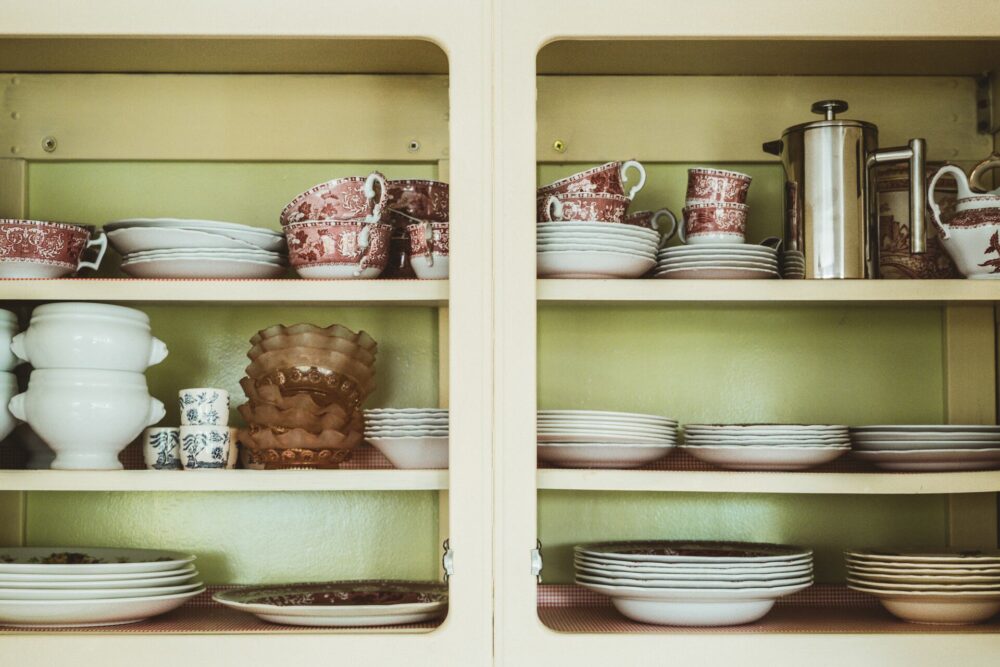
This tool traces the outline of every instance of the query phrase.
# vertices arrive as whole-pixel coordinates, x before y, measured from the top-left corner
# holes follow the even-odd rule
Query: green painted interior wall
[[[683,422],[933,423],[943,421],[942,317],[936,306],[707,304],[703,305],[658,304],[610,306],[542,305],[538,321],[538,399],[540,408],[583,408],[647,412],[675,417]],[[904,496],[900,497],[716,494],[621,493],[548,491],[539,493],[539,535],[545,546],[545,581],[555,583],[572,581],[572,544],[597,539],[656,538],[740,539],[800,543],[817,549],[817,579],[832,582],[843,578],[840,550],[851,545],[945,544],[946,538],[946,500],[939,496]],[[751,174],[749,239],[756,241],[780,233],[782,172],[774,165],[740,164],[727,167]],[[688,164],[647,164],[647,186],[638,194],[632,210],[668,207],[681,214]],[[544,184],[592,165],[540,165],[539,182]]]
[[[300,580],[314,578],[384,577],[432,578],[437,575],[437,492],[375,493],[28,493],[27,538],[28,544],[146,546],[192,550],[199,555],[207,580],[214,583]],[[203,305],[139,305],[150,316],[153,332],[167,343],[171,355],[146,373],[152,393],[166,403],[169,414],[162,424],[177,424],[176,393],[185,386],[217,386],[229,390],[234,398],[231,424],[241,423],[234,407],[244,398],[238,383],[248,362],[249,339],[257,330],[275,323],[339,323],[369,332],[378,342],[377,389],[368,401],[369,407],[437,405],[439,357],[436,309],[417,307],[349,307],[207,304]],[[323,180],[380,169],[390,178],[434,178],[435,164],[342,164],[110,163],[32,163],[29,173],[30,214],[36,218],[98,223],[125,217],[190,217],[224,220],[277,228],[279,211],[294,195]],[[179,289],[197,289],[196,283],[178,285]]]

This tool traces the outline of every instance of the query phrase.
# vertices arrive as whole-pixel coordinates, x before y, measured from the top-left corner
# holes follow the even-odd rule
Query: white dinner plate
[[[656,266],[657,270],[666,270],[684,268],[718,267],[723,266],[729,268],[756,268],[777,271],[778,267],[777,263],[763,260],[749,260],[726,258],[720,259],[665,260],[659,260]]]
[[[986,565],[978,566],[971,564],[937,564],[933,565],[925,564],[907,564],[870,561],[865,562],[848,559],[847,563],[850,570],[869,576],[881,575],[896,576],[924,576],[969,577],[974,579],[978,577],[1000,578],[1000,563],[994,566]]]
[[[676,439],[677,434],[675,429],[661,429],[630,427],[620,427],[604,425],[582,426],[554,424],[556,425],[537,425],[538,434],[564,434],[576,432],[595,435],[604,433],[618,436],[633,434],[638,436]]]
[[[743,570],[736,572],[726,570],[700,569],[695,571],[662,569],[650,572],[642,572],[632,569],[601,565],[593,565],[578,555],[573,562],[577,572],[595,576],[628,580],[660,580],[738,582],[755,581],[764,582],[798,578],[812,574],[813,569],[811,560],[795,566],[772,570]]]
[[[867,426],[853,426],[850,431],[860,433],[877,432],[906,433],[910,432],[931,433],[939,432],[972,433],[1000,433],[1000,426],[996,425],[871,425]]]
[[[183,605],[185,601],[203,592],[202,588],[193,591],[165,596],[92,600],[0,601],[0,625],[19,627],[83,627],[124,624],[136,622],[171,611]]]
[[[598,444],[611,444],[615,445],[624,444],[663,445],[673,446],[677,442],[675,438],[667,438],[638,436],[631,434],[616,435],[612,434],[595,434],[588,432],[570,432],[559,434],[540,434],[536,435],[538,444],[553,443]]]
[[[928,450],[945,451],[955,449],[963,450],[986,449],[1000,449],[1000,441],[992,440],[969,441],[963,440],[941,440],[901,441],[861,441],[854,438],[853,443],[855,449],[862,451],[911,451]]]
[[[193,565],[187,564],[177,568],[154,572],[145,572],[102,574],[60,574],[56,573],[32,574],[0,573],[0,585],[6,586],[12,583],[39,584],[43,583],[64,584],[86,583],[91,582],[103,585],[109,582],[113,583],[115,587],[123,587],[122,582],[153,580],[183,576],[192,577],[198,573]]]
[[[904,574],[905,570],[897,570],[894,574],[872,573],[863,568],[848,566],[848,572],[850,576],[860,581],[866,581],[875,585],[879,583],[896,583],[925,586],[930,587],[938,585],[993,585],[1000,586],[1000,575],[940,574],[927,575],[911,574]]]
[[[735,562],[707,560],[696,562],[663,562],[631,561],[598,556],[581,551],[574,551],[574,562],[601,570],[642,574],[690,575],[716,575],[723,578],[733,577],[782,575],[788,572],[793,572],[812,567],[812,555],[808,554],[791,559],[779,561],[762,561],[751,559]]]
[[[260,245],[207,230],[200,230],[176,228],[134,227],[125,227],[108,232],[107,237],[117,252],[122,255],[146,251],[199,248],[204,249],[261,249]]]
[[[536,411],[539,418],[560,417],[571,417],[583,419],[592,419],[618,421],[628,421],[664,423],[676,425],[678,423],[676,419],[651,414],[593,410],[565,409],[544,409]]]
[[[128,275],[139,278],[182,278],[205,279],[268,279],[281,277],[286,274],[287,268],[281,265],[266,262],[220,258],[207,261],[203,258],[194,257],[186,258],[176,258],[123,262],[120,269]]]
[[[548,223],[538,223],[536,229],[536,235],[563,235],[586,234],[607,236],[621,238],[643,239],[658,243],[660,239],[659,233],[653,230],[635,226],[618,223],[598,222],[553,222]]]
[[[190,592],[199,589],[205,590],[201,581],[189,584],[170,586],[139,588],[111,588],[79,590],[75,589],[38,589],[0,588],[0,604],[14,600],[55,600],[72,601],[167,596]]]
[[[539,443],[537,453],[539,461],[566,468],[601,468],[614,469],[637,468],[664,457],[674,449],[674,444],[657,445],[614,443],[605,444],[585,443]]]
[[[35,580],[11,579],[18,575],[0,575],[0,588],[9,589],[58,590],[79,590],[141,588],[148,588],[179,585],[190,581],[199,575],[193,567],[181,574],[164,573],[172,576],[153,577],[161,573],[150,573],[142,578],[122,579],[99,579],[92,577],[82,581],[77,577],[69,575],[57,580],[53,576],[45,580]],[[40,577],[43,575],[23,575],[27,577]]]
[[[196,556],[171,551],[80,547],[0,547],[0,573],[10,574],[75,575],[98,575],[149,573],[176,570],[193,562]],[[61,554],[80,554],[102,561],[95,563],[75,564],[31,562]]]
[[[699,243],[690,245],[677,245],[666,248],[662,251],[665,253],[682,255],[687,254],[707,252],[757,252],[775,256],[777,255],[777,250],[768,246],[754,244],[736,243]]]
[[[624,239],[595,239],[588,237],[574,237],[570,238],[548,239],[539,239],[536,244],[537,250],[567,250],[582,249],[619,250],[625,252],[636,252],[651,255],[655,258],[656,248],[655,243],[649,243]]]
[[[863,451],[855,449],[852,454],[857,458],[871,463],[880,468],[896,471],[943,471],[982,470],[1000,467],[1000,449],[991,448],[987,449],[955,449],[876,451]]]
[[[537,252],[537,268],[539,277],[588,278],[638,278],[655,266],[655,260],[646,256],[613,252],[577,251]]]
[[[910,550],[856,549],[843,552],[846,558],[857,561],[893,564],[899,563],[903,566],[912,564],[917,565],[928,565],[932,564],[936,567],[951,565],[961,567],[969,565],[1000,567],[1000,550],[931,551],[914,549]]]
[[[725,469],[759,471],[782,471],[801,470],[827,463],[838,458],[848,451],[850,447],[801,447],[789,446],[767,447],[741,446],[693,446],[681,445],[682,449],[700,460]]]
[[[793,432],[798,433],[802,432],[823,431],[847,432],[849,427],[845,425],[815,424],[686,424],[684,430],[699,431],[732,431],[773,434],[781,432]]]
[[[973,442],[1000,442],[1000,432],[991,432],[979,433],[964,431],[947,432],[941,431],[922,432],[918,431],[906,432],[858,432],[852,428],[851,433],[852,438],[859,441],[897,442],[902,441],[912,442],[917,441],[946,441],[955,440]]]
[[[666,589],[671,590],[689,590],[693,589],[707,591],[723,590],[727,591],[753,589],[763,590],[772,589],[781,589],[786,587],[812,583],[813,579],[811,572],[798,577],[775,580],[747,581],[733,581],[711,580],[707,579],[699,581],[671,579],[648,579],[642,580],[626,578],[612,578],[586,574],[576,571],[576,577],[577,583],[587,583],[607,586],[636,588],[656,590]]]
[[[789,545],[724,541],[642,540],[585,543],[574,546],[574,553],[604,559],[630,563],[662,563],[677,564],[682,563],[709,564],[714,567],[726,564],[749,563],[756,565],[811,559],[812,549]]]
[[[742,268],[731,268],[719,266],[719,267],[682,268],[659,271],[653,277],[659,279],[710,279],[733,280],[758,279],[770,279],[779,277],[778,272],[770,269]]]
[[[1000,583],[970,584],[959,584],[935,582],[931,583],[924,582],[912,583],[889,582],[870,580],[853,576],[849,573],[846,581],[850,584],[887,591],[900,592],[991,592],[1000,593]]]
[[[567,243],[545,246],[539,246],[536,252],[540,255],[545,255],[553,253],[615,253],[647,260],[655,264],[655,253],[651,250],[633,249],[609,244],[605,245],[599,244]]]

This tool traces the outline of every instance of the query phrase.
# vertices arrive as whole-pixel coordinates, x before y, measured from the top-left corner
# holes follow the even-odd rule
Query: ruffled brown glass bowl
[[[328,413],[334,413],[345,419],[349,419],[356,410],[348,408],[338,403],[331,403],[327,405],[319,405],[310,394],[301,393],[297,394],[283,395],[279,386],[272,384],[257,386],[251,378],[245,377],[240,380],[240,384],[249,400],[254,406],[261,405],[273,406],[279,410],[294,409],[304,410],[318,417],[322,417]]]
[[[240,442],[247,448],[256,450],[271,449],[310,449],[314,450],[329,449],[351,450],[363,443],[364,436],[362,431],[353,431],[343,432],[332,430],[323,431],[319,434],[310,433],[302,429],[285,429],[252,425],[239,431]]]
[[[326,430],[344,431],[350,427],[352,422],[356,422],[357,411],[347,416],[340,411],[331,410],[321,415],[317,415],[307,410],[296,408],[280,409],[273,405],[248,402],[237,407],[240,414],[249,425],[276,427],[285,429],[300,428],[314,434],[318,434]]]
[[[272,449],[254,450],[244,447],[241,451],[240,459],[244,468],[256,470],[299,469],[337,469],[342,462],[350,459],[352,455],[352,450],[343,450],[329,449],[321,450],[299,449]]]
[[[358,409],[374,387],[374,383],[369,387],[364,389],[355,381],[344,374],[327,369],[312,367],[294,367],[290,368],[280,368],[253,381],[258,393],[264,386],[275,386],[284,397],[295,395],[308,395],[318,406],[325,407],[336,404],[350,411]]]
[[[280,325],[274,325],[260,331],[250,339],[251,345],[256,346],[264,340],[277,336],[294,335],[305,333],[313,333],[325,336],[342,338],[370,352],[374,355],[377,351],[377,343],[370,335],[363,331],[355,332],[341,325],[335,324],[323,328],[307,323],[302,323],[290,326]]]
[[[307,332],[291,335],[282,334],[263,339],[251,348],[246,356],[253,362],[264,353],[286,349],[306,348],[339,352],[369,367],[373,366],[375,361],[375,353],[344,338],[324,335],[313,332]]]
[[[374,387],[375,369],[337,351],[297,347],[265,352],[245,368],[245,372],[251,379],[258,380],[282,368],[303,367],[314,367],[321,370],[342,374],[357,384],[367,396]]]

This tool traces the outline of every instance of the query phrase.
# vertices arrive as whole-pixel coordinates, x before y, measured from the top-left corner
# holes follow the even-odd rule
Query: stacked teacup
[[[191,388],[179,390],[180,427],[159,427],[146,429],[143,435],[143,456],[147,468],[157,470],[188,470],[234,468],[237,460],[237,447],[232,428],[228,427],[229,409],[229,395],[227,391],[216,388]]]
[[[408,179],[388,181],[388,220],[394,230],[390,246],[389,275],[395,277],[409,277],[409,271],[420,279],[447,279],[449,274],[450,234],[450,189],[447,183],[431,180]]]
[[[777,249],[764,245],[758,246],[746,244],[746,229],[749,207],[746,203],[751,177],[740,172],[703,168],[689,169],[685,207],[683,211],[683,223],[677,231],[683,246],[660,249],[655,278],[778,278]]]
[[[21,362],[13,353],[10,348],[11,339],[18,333],[18,319],[15,313],[5,310],[0,310],[0,442],[13,431],[17,424],[17,420],[8,410],[7,405],[12,397],[18,393],[18,381],[12,370]]]
[[[537,227],[537,264],[539,277],[580,278],[635,278],[643,275],[655,265],[656,253],[663,240],[671,238],[676,227],[676,219],[668,209],[628,213],[629,205],[645,183],[645,172],[641,164],[635,161],[609,163],[569,176],[538,189],[536,201]],[[669,225],[669,229],[660,229],[661,220]],[[630,170],[637,173],[629,178]]]

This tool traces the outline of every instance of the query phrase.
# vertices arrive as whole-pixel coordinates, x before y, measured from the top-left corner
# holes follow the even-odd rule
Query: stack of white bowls
[[[743,624],[758,620],[768,613],[778,598],[803,590],[812,584],[812,552],[808,549],[783,545],[731,542],[644,541],[640,542],[613,542],[579,545],[575,547],[576,583],[586,588],[609,596],[614,607],[626,617],[643,623],[686,626],[719,626]]]
[[[833,461],[851,448],[847,425],[760,424],[687,424],[685,428],[685,441],[681,448],[701,460],[726,469],[777,471],[801,470]]]
[[[804,255],[801,251],[795,250],[787,250],[782,254],[781,267],[782,277],[786,279],[805,279],[805,264]]]
[[[288,260],[283,233],[236,223],[202,220],[159,218],[154,219],[129,219],[109,223],[103,227],[112,245],[123,257],[121,268],[128,275],[141,278],[276,278],[286,273]]]
[[[537,455],[540,462],[571,468],[631,468],[640,467],[669,454],[677,444],[677,420],[654,415],[618,412],[583,410],[539,410],[537,418]]]
[[[10,398],[9,409],[16,417],[26,422],[56,453],[52,469],[122,469],[116,456],[148,426],[157,422],[166,415],[163,404],[149,395],[144,370],[167,357],[166,344],[152,336],[148,317],[139,310],[106,304],[65,302],[39,306],[33,312],[28,329],[12,338],[11,349],[17,357],[33,365],[27,391]]]
[[[12,370],[21,362],[13,353],[10,348],[11,341],[18,332],[18,319],[15,313],[5,310],[0,310],[0,441],[4,440],[14,429],[17,425],[17,420],[9,411],[7,406],[11,398],[18,393],[18,381]]]
[[[80,548],[75,547],[19,548],[0,548],[0,625],[20,627],[76,627],[114,625],[136,622],[171,611],[205,590],[194,564],[195,556],[172,552],[135,549]]]
[[[562,278],[639,278],[654,267],[661,236],[657,231],[634,225],[600,221],[570,222],[562,221],[537,224],[537,264],[539,277]]]
[[[979,470],[1000,468],[1000,426],[976,425],[880,425],[851,428],[850,433],[855,457],[889,471],[950,471]]]
[[[655,277],[666,279],[770,279],[779,277],[778,268],[777,249],[766,245],[755,245],[739,243],[700,243],[692,245],[684,245],[661,249],[658,254]]]
[[[910,550],[906,551],[890,551],[866,549],[845,552],[849,588],[876,596],[889,613],[909,622],[956,625],[982,622],[1000,613],[1000,551],[982,552],[973,551],[959,552]]]
[[[382,453],[397,469],[444,469],[448,467],[449,425],[449,409],[425,408],[383,408],[365,410],[365,439]]]

